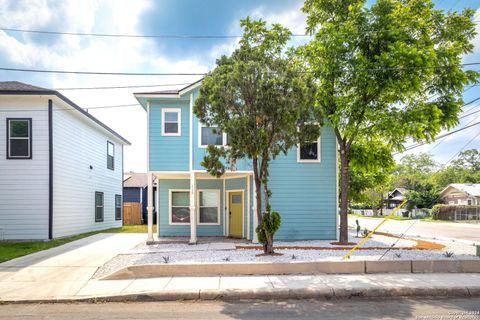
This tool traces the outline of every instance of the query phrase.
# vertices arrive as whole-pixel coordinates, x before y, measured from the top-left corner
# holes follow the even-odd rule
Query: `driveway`
[[[16,299],[20,300],[50,297],[60,298],[74,295],[83,288],[99,267],[120,253],[132,248],[146,240],[146,234],[121,233],[117,234],[98,234],[53,248],[8,261],[0,264],[0,300],[11,300]]]
[[[389,220],[380,227],[378,231],[396,234],[403,234],[405,231],[405,235],[416,237],[417,236],[431,238],[447,238],[472,242],[476,242],[480,243],[480,224],[455,223],[445,222],[430,222],[415,220],[405,220],[401,221],[397,220]],[[351,227],[356,227],[355,220],[358,219],[361,227],[371,230],[380,223],[384,219],[378,218],[368,218],[352,216],[349,216],[348,220]]]

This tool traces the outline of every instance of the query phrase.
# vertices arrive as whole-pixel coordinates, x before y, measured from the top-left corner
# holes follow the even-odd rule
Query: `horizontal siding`
[[[189,170],[189,118],[189,101],[174,101],[167,104],[156,102],[150,102],[149,125],[149,171],[184,171]],[[181,136],[162,136],[162,108],[181,108]]]
[[[36,96],[27,97],[15,96],[2,96],[0,100],[0,240],[5,239],[11,240],[22,239],[48,239],[48,98]],[[6,160],[6,118],[32,118],[32,159]]]
[[[59,237],[91,231],[122,226],[122,220],[115,220],[115,194],[122,194],[122,145],[118,143],[111,137],[91,125],[90,121],[76,111],[69,111],[58,105],[54,105],[53,120],[53,180],[54,184],[53,193],[53,210],[54,220],[53,229],[54,237]],[[104,192],[104,222],[95,222],[95,191]],[[115,144],[115,157],[114,170],[107,169],[107,140]]]
[[[336,146],[336,141],[332,128],[324,125],[321,132],[321,163],[297,163],[297,148],[293,148],[286,156],[280,156],[271,162],[269,186],[272,192],[271,201],[272,210],[278,211],[282,219],[281,227],[274,237],[278,240],[336,239]]]

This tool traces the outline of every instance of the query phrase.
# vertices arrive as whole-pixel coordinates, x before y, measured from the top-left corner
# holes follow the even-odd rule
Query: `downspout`
[[[48,188],[49,192],[48,205],[48,238],[53,240],[53,103],[50,98],[48,101],[48,126],[49,148],[48,152],[49,156],[49,184]]]

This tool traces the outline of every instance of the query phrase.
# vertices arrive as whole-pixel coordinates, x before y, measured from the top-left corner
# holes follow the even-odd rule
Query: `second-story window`
[[[177,108],[163,108],[162,111],[162,136],[181,136],[181,109]]]
[[[7,118],[7,159],[31,159],[32,148],[31,119],[29,118]]]
[[[320,137],[317,141],[310,143],[300,144],[302,145],[297,146],[297,162],[306,162],[304,163],[313,162],[320,162]]]
[[[107,143],[107,168],[113,170],[114,170],[115,152],[115,147],[113,143],[109,141]]]
[[[219,127],[213,126],[207,126],[203,124],[200,124],[199,137],[199,146],[201,147],[205,147],[209,145],[224,145],[226,140],[226,135],[221,133],[218,128]]]

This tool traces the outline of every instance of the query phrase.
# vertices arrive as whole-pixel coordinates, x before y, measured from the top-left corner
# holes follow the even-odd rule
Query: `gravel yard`
[[[142,244],[131,250],[118,255],[104,265],[95,273],[94,278],[99,278],[107,275],[117,270],[131,265],[171,263],[220,263],[243,262],[268,262],[273,263],[325,261],[340,261],[349,250],[337,245],[333,245],[328,241],[309,241],[275,242],[276,247],[282,247],[275,252],[283,254],[278,256],[256,256],[263,251],[252,248],[254,244],[226,242],[216,242],[191,245],[180,243],[149,245]],[[454,259],[480,259],[475,256],[476,249],[473,245],[464,243],[436,240],[434,241],[445,246],[442,250],[420,250],[412,248],[418,243],[416,241],[407,239],[399,239],[382,235],[373,235],[372,239],[367,240],[361,247],[366,248],[383,248],[372,250],[368,249],[358,250],[353,253],[350,260],[423,260]],[[357,243],[360,239],[351,234],[350,241]],[[322,248],[320,249],[291,249],[287,247]],[[236,245],[246,248],[237,250]],[[453,253],[451,257],[447,256],[446,252]],[[394,244],[394,249],[386,252]]]

